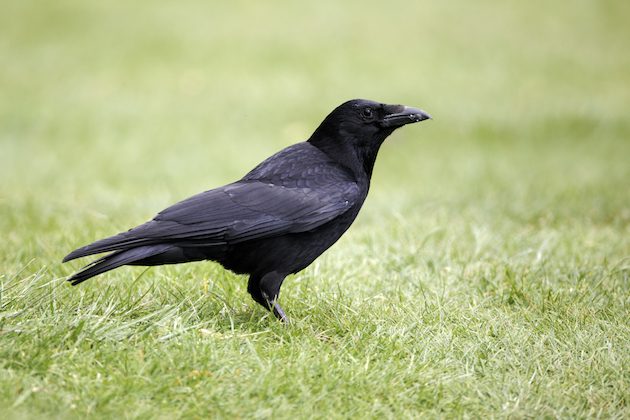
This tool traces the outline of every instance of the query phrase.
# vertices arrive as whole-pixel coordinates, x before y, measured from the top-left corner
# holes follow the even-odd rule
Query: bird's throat
[[[368,179],[371,177],[378,151],[382,142],[377,142],[373,143],[350,137],[345,137],[341,142],[338,138],[322,137],[309,139],[309,142],[324,152],[332,159],[348,169],[353,173],[357,180],[367,177]]]

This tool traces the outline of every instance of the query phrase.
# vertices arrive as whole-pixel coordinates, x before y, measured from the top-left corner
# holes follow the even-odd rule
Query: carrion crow
[[[216,261],[237,274],[249,274],[248,291],[256,302],[270,310],[281,320],[286,321],[287,317],[278,303],[279,292],[285,276],[301,271],[338,240],[354,221],[367,195],[374,164],[381,144],[396,129],[404,125],[430,119],[429,115],[420,109],[399,105],[389,105],[367,100],[351,100],[340,105],[327,116],[307,141],[287,147],[264,161],[236,182],[195,195],[161,211],[154,219],[120,234],[100,240],[71,252],[63,261],[105,252],[109,253],[89,264],[68,279],[74,286],[94,276],[124,265],[149,266],[207,260]]]

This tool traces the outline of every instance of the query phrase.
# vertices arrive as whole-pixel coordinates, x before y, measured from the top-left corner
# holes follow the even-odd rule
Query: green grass
[[[179,2],[7,1],[0,12],[0,413],[3,418],[49,418],[360,417],[502,417],[630,418],[630,104],[629,3],[624,1],[528,2],[244,2]],[[286,280],[280,301],[294,323],[282,326],[248,298],[245,280],[210,263],[154,268],[122,268],[73,289],[64,281],[81,263],[60,264],[61,257],[74,248],[141,223],[166,206],[189,195],[234,180],[273,152],[307,137],[331,107],[354,96],[419,106],[434,115],[434,120],[405,128],[391,137],[380,152],[367,205],[347,235],[306,270]]]

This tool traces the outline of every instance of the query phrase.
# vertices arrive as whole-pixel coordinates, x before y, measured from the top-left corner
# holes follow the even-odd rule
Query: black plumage
[[[286,316],[277,301],[281,285],[286,276],[304,269],[340,238],[355,219],[368,193],[373,166],[381,143],[398,127],[431,118],[419,109],[397,105],[388,105],[366,100],[352,100],[341,105],[328,115],[308,140],[286,148],[262,162],[239,181],[195,195],[161,211],[154,219],[130,230],[77,249],[66,256],[64,262],[77,258],[106,252],[110,253],[94,261],[68,279],[74,286],[94,276],[124,265],[148,266],[206,260],[214,260],[238,274],[250,274],[248,290],[256,302],[272,310],[279,319],[286,320]]]

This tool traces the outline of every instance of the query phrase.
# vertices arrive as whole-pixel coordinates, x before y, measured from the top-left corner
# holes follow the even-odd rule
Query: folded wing
[[[316,183],[304,183],[300,185],[290,182],[270,182],[262,180],[244,180],[195,195],[162,211],[151,221],[125,232],[78,249],[66,256],[64,261],[88,255],[159,243],[173,243],[180,247],[193,246],[207,246],[232,244],[290,233],[306,232],[320,226],[344,213],[361,199],[361,191],[353,180],[334,177],[324,183],[320,177]]]

